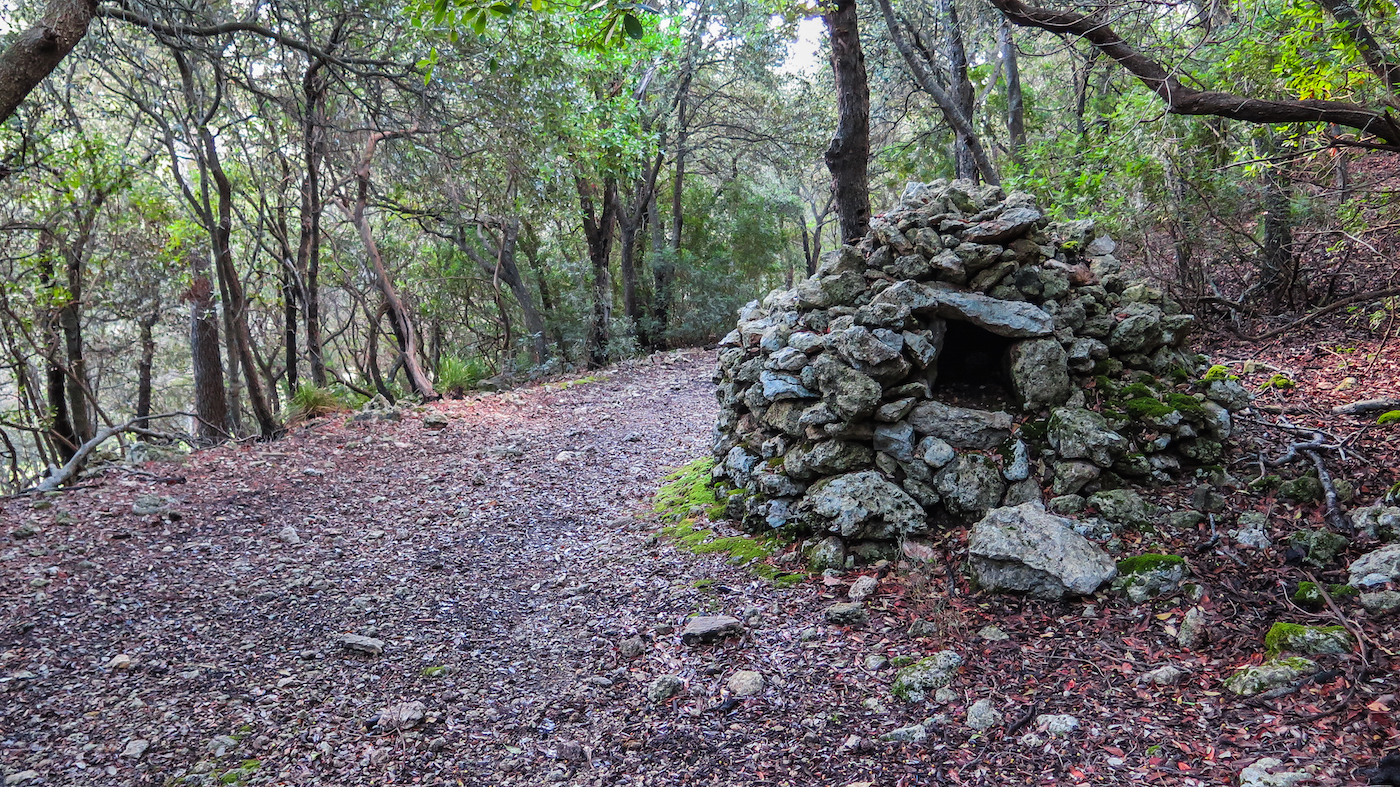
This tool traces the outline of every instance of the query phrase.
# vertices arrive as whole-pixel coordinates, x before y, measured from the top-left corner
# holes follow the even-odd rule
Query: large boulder
[[[900,536],[924,532],[927,527],[926,515],[922,507],[902,489],[874,471],[863,471],[834,477],[814,484],[798,507],[799,514],[809,526],[822,531],[828,531],[849,539],[893,539]]]
[[[934,401],[925,401],[914,407],[906,418],[907,422],[917,433],[938,438],[954,448],[991,449],[1001,444],[1009,438],[1014,421],[1008,413],[973,409],[953,406]]]
[[[1113,579],[1117,572],[1116,564],[1107,554],[1072,529],[1070,520],[1050,514],[1037,500],[1016,506],[994,509],[973,527],[968,544],[971,567],[977,583],[987,590],[1021,592],[1042,599],[1057,599],[1070,595],[1087,595]]]
[[[1018,343],[1010,350],[1010,375],[1013,388],[1017,396],[1029,408],[1041,406],[1063,404],[1071,395],[1071,386],[1065,350],[1056,339],[1034,339]]]
[[[888,288],[875,297],[874,302],[902,305],[919,314],[932,314],[938,317],[967,321],[996,335],[1013,338],[1027,338],[1051,335],[1054,329],[1054,320],[1048,313],[1028,302],[1002,300],[977,293],[938,288],[905,279]]]

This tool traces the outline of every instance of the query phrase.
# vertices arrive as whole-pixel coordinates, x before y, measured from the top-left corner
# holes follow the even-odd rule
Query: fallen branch
[[[164,414],[134,419],[118,426],[111,426],[100,429],[94,437],[81,445],[74,454],[63,466],[52,471],[50,475],[30,489],[25,490],[21,494],[51,492],[62,486],[74,477],[82,468],[88,458],[100,444],[111,438],[121,434],[132,434],[174,441],[185,440],[194,441],[186,436],[156,431],[138,425],[151,420],[181,416],[192,417],[188,412],[174,412]]]
[[[1247,335],[1233,331],[1239,339],[1249,342],[1256,342],[1269,340],[1288,333],[1300,326],[1325,315],[1358,302],[1400,295],[1400,287],[1355,295],[1340,300],[1319,309],[1280,328],[1254,336]]]

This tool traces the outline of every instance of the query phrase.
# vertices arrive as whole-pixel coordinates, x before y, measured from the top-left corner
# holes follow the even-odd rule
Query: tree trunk
[[[501,236],[499,240],[486,233],[479,233],[479,237],[486,243],[488,251],[495,247],[492,259],[483,258],[467,241],[464,231],[460,228],[452,238],[459,249],[474,261],[485,274],[491,276],[494,284],[497,280],[505,282],[521,309],[525,330],[531,334],[530,344],[532,361],[536,364],[542,363],[547,356],[547,343],[544,320],[525,281],[521,275],[516,259],[516,251],[519,245],[520,223],[518,219],[511,218],[501,221]]]
[[[597,188],[575,175],[575,183],[583,215],[583,228],[593,271],[593,320],[587,343],[587,363],[590,368],[598,368],[606,364],[612,313],[612,292],[609,266],[617,208],[616,181],[612,176],[605,177],[602,197],[596,195]],[[601,214],[596,210],[599,202],[602,208]]]
[[[524,251],[539,290],[541,305],[545,314],[554,314],[555,306],[543,266],[538,259],[539,239],[532,226],[527,221],[524,225],[524,241],[517,246]],[[563,361],[568,364],[569,358],[562,331],[555,322],[552,332],[552,338]],[[548,329],[546,322],[541,314],[542,331]],[[544,345],[545,358],[547,358],[548,345]]]
[[[139,322],[139,334],[140,356],[137,369],[138,383],[137,403],[135,413],[137,427],[148,428],[147,418],[151,413],[152,391],[152,372],[155,349],[153,329],[160,319],[161,305],[158,299],[147,315],[142,317]]]
[[[1270,300],[1277,301],[1291,280],[1294,267],[1294,242],[1292,234],[1291,197],[1291,182],[1284,163],[1275,162],[1266,165],[1263,172],[1263,246],[1261,256],[1259,286],[1272,296]],[[1277,157],[1279,149],[1272,130],[1261,128],[1256,146],[1257,154],[1263,158]]]
[[[47,407],[50,421],[49,435],[55,449],[64,462],[68,461],[83,441],[78,438],[71,420],[67,403],[65,366],[60,361],[61,353],[59,335],[61,331],[57,310],[53,307],[52,299],[56,296],[54,275],[53,236],[47,229],[40,233],[37,255],[41,287],[46,296],[37,320],[42,338],[45,370]]]
[[[370,133],[364,156],[354,174],[357,184],[357,198],[352,208],[348,210],[352,222],[358,229],[372,268],[373,277],[382,295],[398,340],[409,382],[413,390],[425,400],[439,398],[420,363],[416,335],[409,314],[401,301],[385,267],[365,214],[367,205],[372,161],[377,143],[403,134],[374,131]]]
[[[200,131],[208,166],[214,180],[218,202],[217,224],[211,228],[216,271],[227,298],[224,307],[233,336],[233,347],[242,370],[250,404],[261,435],[270,439],[280,431],[280,426],[268,403],[254,356],[247,314],[247,302],[241,279],[234,265],[231,244],[232,206],[232,187],[223,169],[212,133],[205,126]]]
[[[667,348],[667,332],[669,325],[670,291],[675,261],[674,253],[668,253],[666,247],[665,229],[661,222],[657,194],[654,188],[648,203],[648,220],[651,243],[650,265],[653,282],[651,310],[651,329],[648,336],[650,350],[659,351]]]
[[[202,439],[218,442],[226,438],[229,419],[220,348],[219,330],[212,292],[212,285],[208,277],[206,267],[196,254],[192,267],[193,279],[186,297],[191,303],[191,353],[195,392],[195,411],[198,416],[197,434]]]
[[[961,23],[953,0],[938,0],[937,9],[942,18],[945,35],[945,56],[949,64],[952,96],[961,114],[970,121],[974,118],[975,90],[968,76],[968,60],[963,41]],[[972,152],[968,133],[955,130],[954,161],[956,177],[974,180],[978,179],[978,169]]]
[[[85,35],[97,6],[97,0],[51,0],[44,15],[36,24],[20,33],[0,56],[0,124],[9,118],[28,94],[50,74]]]
[[[1003,16],[999,30],[999,46],[1006,76],[1007,117],[1006,122],[1010,142],[1011,158],[1018,164],[1023,163],[1027,139],[1025,127],[1023,94],[1021,86],[1017,52],[1010,21]]]
[[[323,70],[326,64],[325,59],[317,59],[309,65],[302,83],[305,115],[302,124],[302,150],[305,172],[301,188],[300,229],[296,267],[305,284],[303,304],[309,368],[313,386],[326,387],[327,379],[322,347],[319,302],[320,228],[323,209],[319,171],[325,152],[326,140],[324,108],[327,83]],[[337,42],[333,34],[332,46]]]
[[[869,126],[869,93],[863,53],[859,38],[856,0],[836,0],[830,11],[823,15],[829,38],[838,109],[838,126],[824,157],[832,178],[837,214],[843,241],[854,242],[865,235],[870,225],[870,207],[868,185],[868,163],[870,151]]]

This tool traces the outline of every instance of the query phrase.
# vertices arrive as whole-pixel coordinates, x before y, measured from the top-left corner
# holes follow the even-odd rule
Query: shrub
[[[291,420],[307,420],[335,413],[346,412],[352,408],[332,389],[319,387],[311,383],[302,383],[291,398],[289,405]]]
[[[454,357],[447,357],[440,361],[437,376],[437,382],[443,393],[453,398],[460,398],[469,390],[474,389],[479,381],[488,375],[488,370],[481,358],[472,358],[464,361]]]

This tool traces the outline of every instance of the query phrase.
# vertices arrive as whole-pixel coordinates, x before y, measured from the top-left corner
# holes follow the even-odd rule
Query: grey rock
[[[978,636],[989,641],[1006,641],[1010,639],[1010,636],[996,626],[988,625],[978,631]]]
[[[645,639],[639,636],[634,636],[623,640],[619,645],[619,651],[624,658],[633,659],[645,654],[649,648]]]
[[[760,382],[764,399],[771,402],[794,399],[816,399],[817,395],[802,385],[799,378],[791,374],[787,373],[764,370],[760,375]]]
[[[827,346],[854,368],[862,370],[899,358],[904,340],[899,336],[899,347],[893,347],[882,341],[869,329],[863,326],[854,326],[842,332],[830,334],[827,338]]]
[[[792,346],[788,346],[778,351],[768,358],[765,365],[773,370],[792,373],[800,372],[810,361],[804,351]],[[810,337],[814,334],[806,334]]]
[[[1320,568],[1330,565],[1346,549],[1350,542],[1346,537],[1323,529],[1295,532],[1289,538],[1290,544],[1304,552],[1304,561]],[[1393,553],[1392,565],[1396,575],[1400,577],[1400,544]],[[1354,579],[1364,575],[1370,571],[1356,571],[1355,566],[1366,559],[1369,555],[1353,563],[1352,575]],[[1363,569],[1380,564],[1362,564]]]
[[[936,361],[941,348],[941,341],[936,342],[928,332],[917,332],[905,331],[902,335],[906,351],[911,359],[918,368],[925,369],[931,367]]]
[[[945,650],[928,657],[900,670],[897,674],[891,686],[892,693],[897,697],[912,702],[922,702],[927,694],[948,685],[964,662],[962,657],[954,651]]]
[[[1247,512],[1240,514],[1237,523],[1240,527],[1229,531],[1229,535],[1240,545],[1256,549],[1267,549],[1273,546],[1267,531],[1267,520],[1264,514],[1257,512]]]
[[[424,428],[433,429],[444,429],[449,425],[449,421],[446,415],[438,411],[430,411],[423,416],[421,423]]]
[[[1161,325],[1162,315],[1160,308],[1148,303],[1133,303],[1122,309],[1127,316],[1119,321],[1112,330],[1108,339],[1108,344],[1112,349],[1125,352],[1145,352],[1161,345],[1163,340]]]
[[[1070,521],[1047,512],[1041,504],[1033,502],[993,510],[973,527],[968,544],[972,570],[978,584],[989,590],[1023,592],[1039,598],[1058,599],[1067,595],[1085,595],[1093,592],[1117,574],[1116,564],[1108,555],[1072,529]]]
[[[1176,685],[1185,674],[1184,671],[1172,665],[1165,665],[1154,670],[1146,672],[1139,676],[1139,683],[1148,683],[1154,685],[1163,686]]]
[[[1076,717],[1066,714],[1042,714],[1037,716],[1035,722],[1037,729],[1048,735],[1060,737],[1067,736],[1080,727],[1080,722]]]
[[[1228,410],[1233,411],[1241,410],[1249,406],[1252,401],[1252,397],[1237,380],[1216,380],[1208,383],[1205,393],[1208,399],[1219,404]]]
[[[174,505],[178,502],[173,498],[150,494],[138,496],[132,503],[132,512],[139,516],[153,516],[157,515],[164,516],[172,512]]]
[[[1070,397],[1071,387],[1066,353],[1060,343],[1052,338],[1021,341],[1010,349],[1010,376],[1013,389],[1018,398],[1029,408],[1062,404]]]
[[[1085,509],[1086,503],[1086,499],[1080,495],[1074,494],[1068,494],[1055,497],[1049,500],[1048,506],[1051,511],[1060,515],[1067,515],[1080,513]]]
[[[891,539],[897,536],[923,532],[927,527],[926,516],[922,507],[900,487],[886,480],[876,471],[863,471],[821,480],[812,486],[807,495],[795,508],[813,528],[830,531],[847,538],[872,538]]]
[[[400,731],[410,729],[423,721],[426,715],[426,708],[423,702],[419,701],[400,703],[386,707],[379,712],[376,728],[382,730]]]
[[[8,787],[11,785],[20,785],[41,779],[41,775],[38,771],[32,770],[23,770],[7,775],[4,779],[4,784]]]
[[[1271,689],[1291,684],[1299,678],[1317,671],[1317,665],[1309,659],[1298,657],[1269,661],[1261,665],[1242,668],[1224,682],[1225,688],[1238,695],[1252,696]]]
[[[1381,575],[1392,581],[1400,580],[1400,543],[1394,543],[1366,554],[1351,563],[1349,567],[1350,585],[1362,585],[1361,580],[1372,575]]]
[[[651,682],[646,691],[646,698],[653,703],[661,703],[681,693],[684,688],[684,681],[678,676],[670,674],[665,674],[658,677]]]
[[[808,565],[814,571],[819,572],[828,569],[840,569],[845,566],[846,550],[844,542],[840,537],[830,536],[823,539],[813,548],[808,557]]]
[[[1132,570],[1123,569],[1120,563],[1120,574],[1115,578],[1112,586],[1114,590],[1122,592],[1134,603],[1142,603],[1148,600],[1175,592],[1186,575],[1186,566],[1182,561],[1160,561],[1150,565],[1136,567]]]
[[[1100,515],[1112,522],[1129,527],[1143,527],[1150,524],[1150,514],[1148,504],[1135,492],[1125,489],[1116,489],[1097,492],[1089,496],[1086,504],[1097,509]]]
[[[1006,210],[996,217],[979,223],[964,231],[963,239],[970,243],[1002,244],[1026,234],[1045,217],[1041,212],[1031,207],[1019,207]]]
[[[951,406],[935,401],[925,401],[913,408],[906,420],[920,434],[937,437],[955,448],[990,449],[1002,444],[1010,435],[1013,420],[1011,414]]]
[[[1350,514],[1352,525],[1357,533],[1364,534],[1367,538],[1385,541],[1394,541],[1400,538],[1400,507],[1386,505],[1382,502],[1371,506],[1354,509]]]
[[[1119,434],[1109,428],[1106,419],[1099,413],[1086,409],[1058,408],[1052,412],[1047,435],[1050,445],[1065,459],[1087,459],[1102,468],[1110,467],[1127,449],[1127,441]]]
[[[1006,462],[1003,470],[1003,474],[1007,481],[1016,482],[1026,480],[1030,474],[1030,464],[1029,449],[1025,442],[1018,439],[1011,444],[1011,455]]]
[[[1283,762],[1276,758],[1266,757],[1256,761],[1242,770],[1239,779],[1239,787],[1293,787],[1300,782],[1312,779],[1311,773],[1281,770]]]
[[[898,742],[902,743],[911,742],[917,742],[925,740],[927,736],[926,728],[921,724],[917,724],[898,728],[885,733],[880,736],[881,740],[889,742]]]
[[[1006,488],[1000,471],[989,457],[978,454],[962,454],[941,470],[935,478],[935,488],[951,513],[966,516],[980,516],[1000,503]]]
[[[929,436],[920,441],[915,449],[916,456],[929,466],[936,469],[944,467],[956,457],[956,452],[947,442],[937,437]]]
[[[994,703],[989,699],[984,698],[978,700],[968,709],[965,719],[966,725],[973,730],[982,731],[1001,724],[1003,720],[1003,714],[997,710]]]
[[[891,423],[899,421],[909,413],[919,400],[913,397],[905,397],[882,405],[876,410],[875,419],[880,422]]]
[[[1320,655],[1324,654],[1343,655],[1353,651],[1354,645],[1351,637],[1342,626],[1300,626],[1276,623],[1265,638],[1272,653],[1295,653],[1305,655]]]
[[[862,605],[857,602],[840,602],[829,606],[823,610],[823,616],[827,622],[836,625],[859,625],[868,621],[868,614]]]
[[[816,444],[805,450],[798,448],[789,451],[784,460],[784,468],[788,476],[804,480],[814,475],[825,474],[845,473],[869,466],[875,456],[869,447],[856,442],[841,440],[828,440]]]
[[[849,599],[856,602],[862,601],[874,594],[878,585],[878,580],[875,576],[865,575],[858,578],[849,589],[847,594]]]
[[[139,760],[143,757],[150,747],[149,741],[142,739],[134,739],[127,742],[119,756],[123,758],[127,758]]]
[[[287,525],[278,532],[278,539],[282,542],[289,545],[295,545],[303,542],[294,526]]]
[[[1182,622],[1178,628],[1177,639],[1179,646],[1187,650],[1197,649],[1209,640],[1209,631],[1207,627],[1207,620],[1203,609],[1198,606],[1189,610],[1185,615]]]
[[[713,641],[731,636],[738,636],[743,634],[744,630],[742,622],[736,618],[722,615],[695,616],[689,619],[679,635],[683,642],[691,645]]]
[[[744,697],[755,696],[761,694],[765,687],[765,680],[762,674],[756,671],[748,670],[738,670],[726,681],[726,686],[733,696]]]
[[[343,649],[350,651],[372,656],[379,656],[383,654],[386,643],[381,639],[351,634],[346,634],[336,637]]]
[[[881,385],[872,378],[839,361],[826,353],[814,359],[810,367],[814,372],[825,403],[839,417],[847,420],[871,415],[879,404],[883,393]]]
[[[1400,609],[1400,592],[1388,590],[1360,594],[1359,600],[1363,609],[1373,616],[1379,617],[1389,615]]]
[[[906,421],[892,424],[879,424],[874,431],[874,449],[887,454],[900,461],[910,461],[914,459],[915,430]]]
[[[919,314],[932,314],[945,319],[957,319],[972,323],[996,335],[1014,338],[1029,338],[1050,335],[1053,331],[1053,318],[1035,305],[1021,301],[1006,301],[979,294],[936,288],[910,281],[901,281],[887,288],[875,297],[874,302],[892,303],[909,307],[912,312]]]
[[[1009,485],[1002,501],[1002,506],[1013,506],[1029,502],[1043,502],[1042,491],[1037,481],[1033,478],[1026,478]]]

